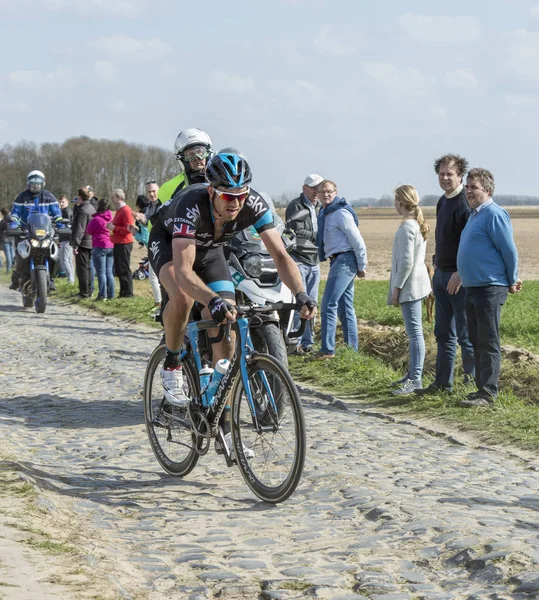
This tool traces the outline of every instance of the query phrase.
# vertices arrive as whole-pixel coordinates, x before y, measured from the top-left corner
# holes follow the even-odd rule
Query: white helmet
[[[32,170],[27,176],[27,185],[28,189],[31,193],[36,195],[40,193],[44,189],[45,185],[45,176],[42,171],[36,170]]]
[[[184,160],[184,151],[194,146],[203,146],[207,149],[208,155],[205,159],[209,160],[213,154],[213,151],[211,139],[207,133],[198,128],[190,128],[184,130],[177,136],[174,147],[174,152],[177,159],[182,165],[186,171],[190,172],[190,166],[188,161]]]

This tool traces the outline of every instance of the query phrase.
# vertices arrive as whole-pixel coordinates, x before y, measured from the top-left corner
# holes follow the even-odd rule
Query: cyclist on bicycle
[[[175,141],[174,152],[177,160],[182,167],[182,171],[176,176],[160,186],[158,196],[160,204],[163,204],[172,198],[175,193],[194,183],[205,183],[205,178],[204,174],[207,162],[213,153],[212,143],[209,135],[199,128],[188,128],[179,133]],[[154,216],[150,220],[155,221]]]
[[[190,402],[183,389],[183,376],[179,358],[185,330],[193,303],[196,301],[203,305],[202,318],[212,318],[218,324],[235,320],[235,291],[224,253],[224,245],[240,231],[253,225],[273,258],[282,281],[295,295],[303,318],[312,319],[316,313],[316,302],[305,293],[298,267],[286,251],[279,234],[274,227],[271,209],[262,196],[249,187],[252,177],[249,165],[243,157],[234,153],[221,153],[211,158],[206,169],[207,184],[193,185],[176,193],[172,199],[164,205],[151,232],[149,244],[150,262],[169,298],[163,314],[166,344],[166,356],[161,376],[166,399],[175,406],[186,407]],[[212,347],[214,365],[220,358],[231,358],[234,348],[234,338],[223,340]],[[210,335],[215,336],[217,331],[210,331]]]

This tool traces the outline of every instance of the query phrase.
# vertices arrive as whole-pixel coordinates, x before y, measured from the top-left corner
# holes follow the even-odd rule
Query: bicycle
[[[233,326],[236,333],[235,353],[213,396],[209,395],[199,373],[203,367],[203,359],[208,357],[211,344],[219,342],[230,333],[231,324],[217,326],[213,320],[191,321],[187,327],[184,347],[180,355],[184,378],[184,391],[191,401],[188,409],[181,409],[168,404],[164,398],[159,373],[165,357],[165,345],[161,344],[154,350],[148,362],[144,382],[144,407],[147,432],[154,453],[162,468],[171,475],[182,477],[188,475],[195,467],[200,457],[209,451],[211,440],[216,439],[215,452],[224,454],[228,467],[237,464],[247,485],[261,500],[276,503],[286,500],[295,490],[301,478],[306,454],[306,436],[303,410],[296,387],[285,366],[273,356],[255,352],[249,329],[262,325],[265,314],[284,309],[297,310],[297,304],[279,302],[264,306],[236,306],[237,319]],[[233,453],[229,449],[219,423],[230,393],[230,400]],[[301,329],[288,335],[296,338],[302,335],[306,321],[302,320]],[[207,330],[219,327],[219,336],[208,338]],[[246,448],[251,450],[254,456],[246,457]]]

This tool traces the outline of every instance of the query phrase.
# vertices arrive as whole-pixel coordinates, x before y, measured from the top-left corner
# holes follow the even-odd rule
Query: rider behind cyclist
[[[176,158],[183,169],[177,176],[161,185],[159,189],[159,200],[162,205],[169,200],[180,190],[190,185],[197,183],[205,183],[205,178],[204,174],[207,162],[213,154],[212,142],[208,134],[198,128],[190,128],[182,131],[177,137],[175,142],[174,151]],[[156,220],[152,217],[152,223]]]
[[[36,212],[49,214],[53,222],[59,227],[64,227],[57,222],[62,219],[62,213],[58,201],[52,193],[45,189],[45,176],[40,170],[32,170],[27,177],[27,189],[19,194],[14,201],[13,208],[11,213],[12,221],[9,227],[11,229],[17,229],[26,225],[28,217],[31,212]],[[29,259],[23,259],[17,252],[15,258],[15,264],[12,274],[12,278],[10,289],[19,289],[20,279],[26,279],[29,272]],[[52,280],[55,263],[51,263],[51,287],[54,288]]]
[[[301,316],[310,320],[316,315],[316,303],[305,294],[301,276],[297,266],[285,249],[279,233],[274,227],[271,209],[262,196],[248,186],[252,179],[250,168],[245,159],[236,154],[217,154],[209,161],[206,171],[207,185],[194,185],[175,194],[174,198],[162,209],[150,235],[150,261],[170,299],[162,313],[167,348],[165,362],[161,375],[165,396],[172,405],[187,407],[190,402],[183,389],[183,377],[179,357],[185,330],[195,300],[205,307],[202,312],[203,319],[212,318],[218,325],[227,319],[234,321],[236,316],[234,287],[224,254],[224,245],[242,229],[254,226],[272,257],[283,282],[296,296],[297,302],[302,306]],[[231,338],[212,345],[214,365],[221,358],[231,358],[234,347],[234,337],[231,331]],[[210,330],[209,334],[214,337],[218,330]]]

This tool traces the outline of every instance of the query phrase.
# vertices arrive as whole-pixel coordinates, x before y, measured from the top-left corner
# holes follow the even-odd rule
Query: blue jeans
[[[435,298],[435,324],[434,331],[437,342],[437,350],[435,383],[447,388],[453,388],[454,366],[457,347],[457,339],[461,349],[464,374],[474,378],[475,372],[474,350],[468,335],[468,329],[466,313],[466,291],[462,286],[457,294],[448,294],[447,286],[452,273],[436,269],[433,278],[433,290]]]
[[[342,323],[344,340],[346,344],[357,350],[358,342],[357,319],[354,308],[354,283],[358,270],[356,258],[354,252],[346,252],[340,254],[332,261],[322,301],[321,312],[322,316],[321,329],[321,354],[335,354],[335,343],[337,319],[338,314]]]
[[[94,248],[92,254],[93,262],[98,281],[98,297],[103,299],[107,298],[110,299],[114,298],[115,288],[113,270],[114,259],[113,254],[113,248]]]
[[[415,300],[401,303],[401,309],[405,328],[409,341],[409,360],[408,377],[413,380],[421,382],[425,357],[425,346],[422,323],[422,300]]]
[[[500,333],[500,320],[501,308],[507,298],[509,288],[501,286],[468,287],[466,305],[470,337],[475,351],[475,378],[478,391],[488,393],[492,398],[497,398],[499,377],[501,362]]]
[[[301,274],[305,290],[305,291],[310,297],[316,301],[318,301],[318,294],[320,279],[320,264],[312,266],[299,262],[296,263]],[[311,347],[314,343],[314,331],[315,319],[307,322],[306,327],[299,344],[303,348]],[[294,318],[294,330],[299,330],[300,322],[299,312],[296,312]]]
[[[3,249],[5,254],[6,260],[6,272],[10,272],[12,268],[14,259],[14,244],[10,242],[3,242]]]

